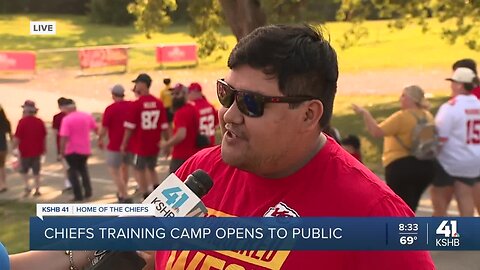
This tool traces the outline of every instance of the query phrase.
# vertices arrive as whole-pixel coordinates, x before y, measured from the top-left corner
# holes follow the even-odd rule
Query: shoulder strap
[[[406,150],[408,151],[406,152],[410,152],[410,148],[409,148],[403,143],[398,135],[395,135],[394,137],[399,144]]]
[[[420,117],[416,115],[416,114],[411,111],[409,111],[412,116],[413,114],[413,116],[417,121],[418,122],[421,120],[427,120],[427,116],[424,112],[425,116],[426,117]]]
[[[394,136],[396,140],[403,148],[409,152],[412,150],[408,147],[406,145],[400,138],[398,135],[396,135]],[[417,123],[416,123],[417,125],[420,120],[422,120],[427,118],[419,118],[416,114],[411,111],[408,112],[415,118]]]

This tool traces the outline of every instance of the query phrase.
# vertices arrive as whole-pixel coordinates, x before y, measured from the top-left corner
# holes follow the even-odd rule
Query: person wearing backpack
[[[420,197],[432,181],[434,176],[434,164],[432,160],[437,153],[438,148],[433,115],[427,110],[428,104],[425,98],[423,90],[418,86],[414,85],[404,88],[400,100],[401,109],[390,116],[379,125],[368,110],[358,105],[352,104],[352,108],[356,114],[361,115],[369,133],[376,138],[384,137],[384,142],[382,158],[382,162],[385,169],[385,178],[388,186],[409,205],[412,210],[416,211]]]
[[[432,194],[432,201],[434,209],[434,216],[445,216],[451,200],[454,194],[458,203],[458,208],[461,216],[474,216],[474,187],[479,182],[480,176],[480,168],[479,164],[480,156],[480,102],[471,92],[475,87],[476,74],[471,69],[464,67],[460,67],[455,69],[451,78],[446,79],[451,81],[452,98],[441,106],[435,118],[435,122],[438,130],[440,141],[442,142],[441,150],[438,156],[438,163],[436,167],[436,176],[433,183]]]

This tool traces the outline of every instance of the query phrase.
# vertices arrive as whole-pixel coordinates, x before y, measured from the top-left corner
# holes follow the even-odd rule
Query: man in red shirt
[[[175,172],[187,159],[196,153],[199,149],[196,144],[196,140],[199,130],[198,125],[199,119],[198,114],[193,105],[187,102],[187,98],[188,88],[181,84],[177,84],[172,91],[172,105],[174,114],[173,123],[173,134],[171,138],[162,144],[162,147],[167,154],[168,149],[173,147],[172,156],[169,169],[171,173]]]
[[[57,161],[61,161],[63,169],[65,175],[65,179],[64,182],[65,188],[63,192],[71,191],[72,188],[69,179],[68,181],[68,177],[65,164],[66,162],[61,158],[60,151],[60,137],[59,133],[61,125],[61,123],[63,119],[66,115],[66,107],[67,99],[63,97],[60,97],[57,101],[58,107],[60,111],[60,112],[55,115],[54,116],[52,122],[52,127],[56,140],[57,157]]]
[[[114,102],[105,109],[102,119],[102,127],[99,133],[98,142],[99,149],[104,149],[104,137],[108,134],[108,142],[106,153],[106,162],[110,173],[117,187],[117,197],[119,203],[131,203],[132,199],[128,197],[127,189],[128,181],[128,172],[129,154],[120,152],[120,146],[125,132],[124,124],[129,108],[130,102],[124,100],[124,90],[123,86],[117,84],[111,88],[112,98]],[[127,152],[130,150],[127,146]]]
[[[34,180],[35,189],[34,196],[40,196],[40,177],[41,163],[40,159],[42,155],[46,153],[46,136],[47,134],[45,125],[43,121],[35,116],[38,110],[34,102],[30,100],[26,100],[22,106],[23,110],[23,116],[18,123],[13,142],[12,149],[18,148],[20,155],[21,166],[20,171],[25,183],[25,197],[29,195],[31,191],[28,174],[29,170],[32,169]]]
[[[165,109],[162,102],[149,93],[149,89],[151,85],[152,81],[149,75],[142,73],[133,81],[135,85],[133,90],[138,99],[131,104],[127,118],[124,124],[125,132],[120,149],[124,153],[126,152],[128,143],[131,143],[132,163],[135,168],[135,176],[140,190],[145,198],[149,195],[150,191],[158,186],[159,182],[155,169],[158,155],[161,135],[168,140],[168,123]]]
[[[259,27],[238,42],[227,61],[230,71],[225,78],[217,80],[217,94],[223,107],[219,111],[220,126],[223,136],[221,146],[204,149],[192,157],[176,171],[181,180],[197,169],[204,169],[214,180],[213,188],[202,199],[208,209],[208,216],[257,216],[272,217],[276,216],[307,217],[389,216],[410,217],[415,215],[407,205],[382,182],[378,177],[344,150],[332,138],[324,136],[322,129],[330,122],[338,76],[337,54],[316,28],[305,26],[273,26]],[[156,251],[156,269],[263,269],[394,270],[430,270],[434,268],[430,255],[424,251],[208,251]]]
[[[189,93],[188,96],[188,100],[193,104],[199,115],[199,127],[200,133],[209,137],[210,139],[211,146],[215,145],[215,139],[216,129],[218,126],[218,117],[217,112],[215,109],[208,101],[202,93],[202,86],[198,83],[195,82],[190,84],[188,88]]]

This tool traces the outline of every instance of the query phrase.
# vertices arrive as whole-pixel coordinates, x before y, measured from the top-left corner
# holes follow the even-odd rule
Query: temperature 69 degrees
[[[398,225],[399,237],[399,241],[401,245],[411,245],[415,243],[418,238],[418,234],[419,226],[417,223],[401,223]]]

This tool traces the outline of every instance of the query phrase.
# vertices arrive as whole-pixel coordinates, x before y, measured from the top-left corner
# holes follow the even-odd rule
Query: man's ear
[[[311,100],[313,101],[309,101],[306,107],[304,112],[303,119],[305,130],[309,130],[318,129],[319,123],[321,118],[323,114],[323,103],[319,100]]]

